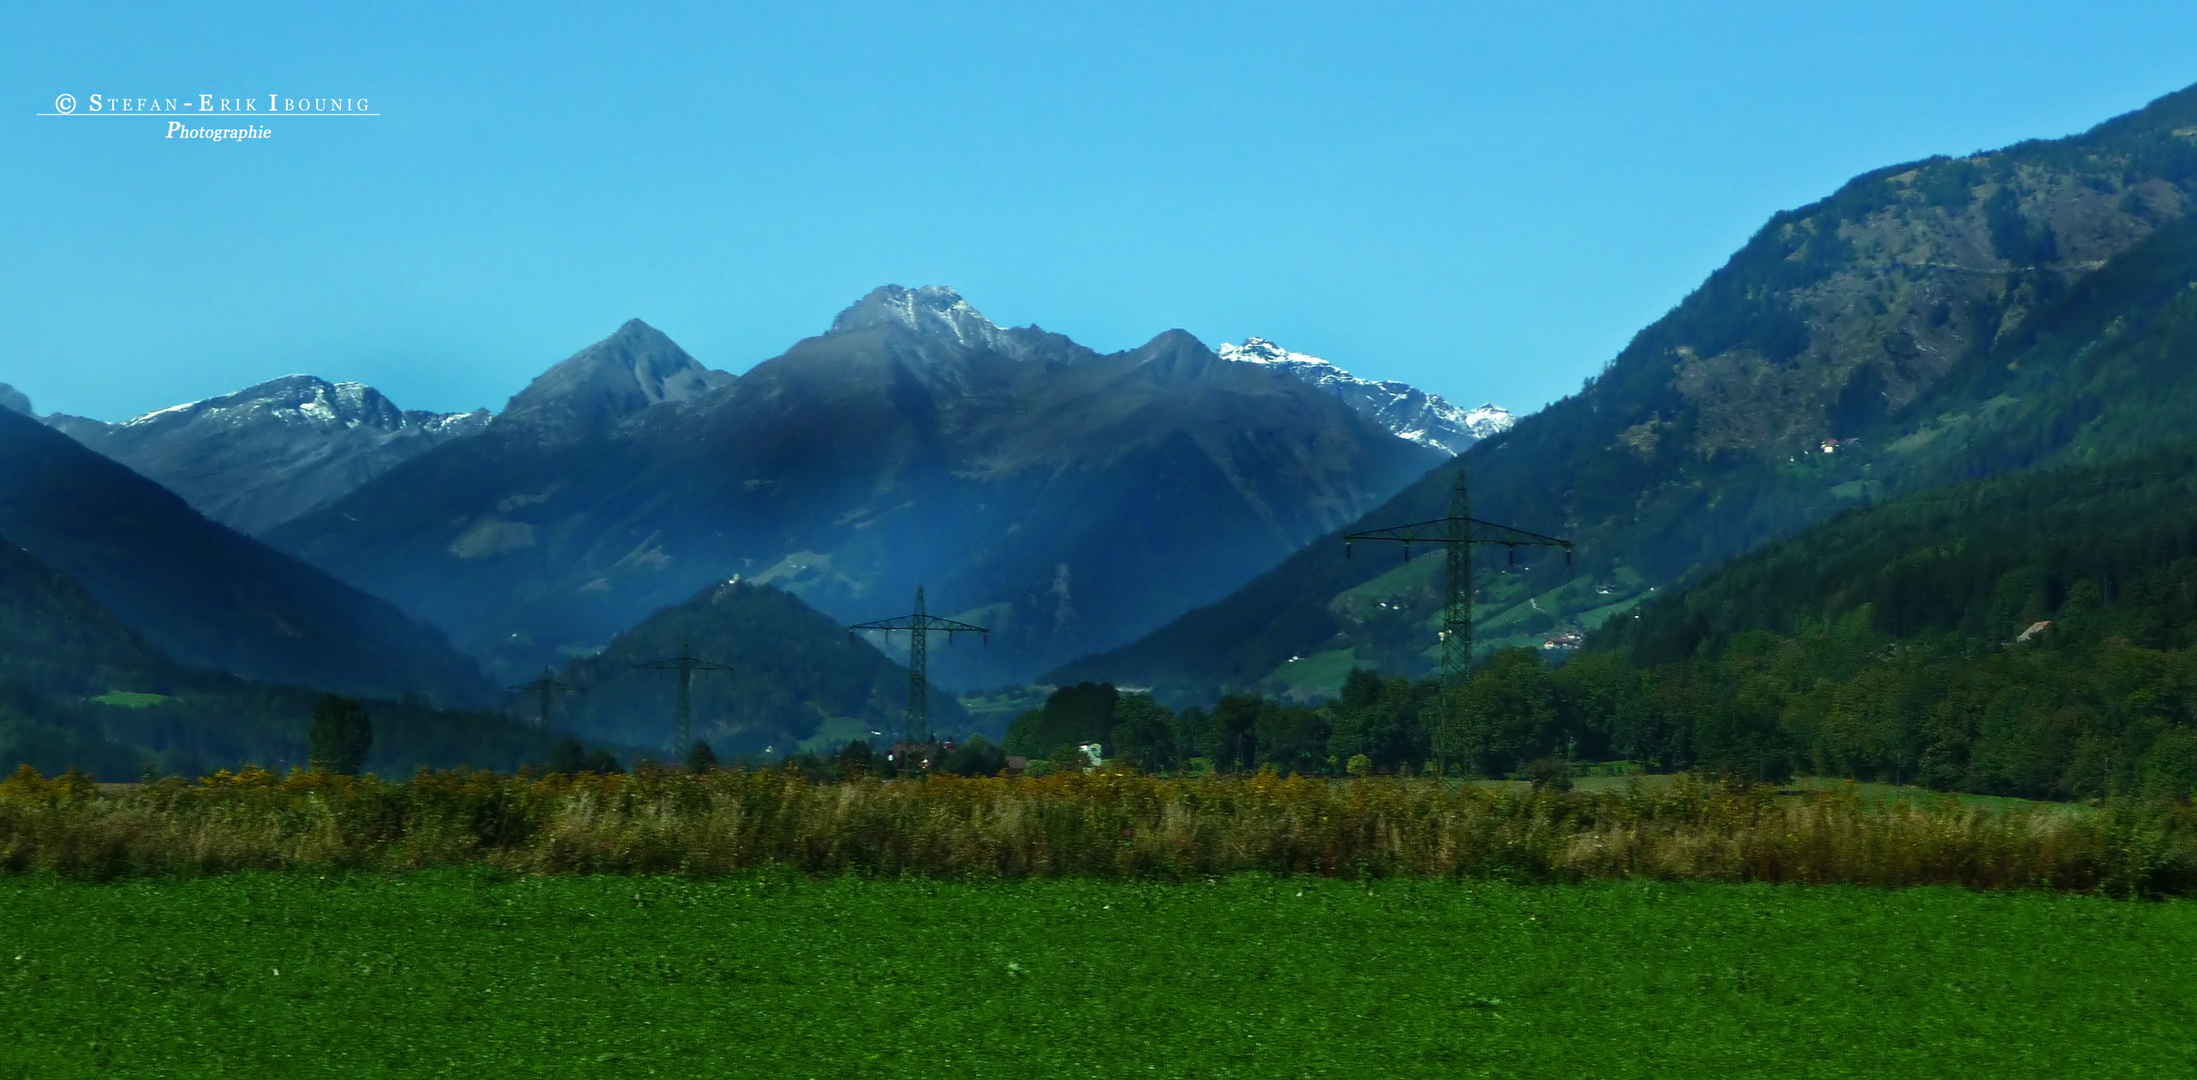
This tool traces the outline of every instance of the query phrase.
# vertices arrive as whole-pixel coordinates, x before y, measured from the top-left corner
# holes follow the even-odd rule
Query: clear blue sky
[[[1852,174],[1896,161],[2068,134],[2197,80],[2197,22],[2187,4],[1845,2],[1699,5],[1225,4],[344,5],[10,5],[0,12],[0,375],[47,409],[114,419],[298,371],[375,383],[408,408],[497,407],[537,371],[640,316],[712,366],[740,372],[826,326],[834,312],[878,283],[951,284],[1000,324],[1037,323],[1108,351],[1178,326],[1213,344],[1259,334],[1371,376],[1405,379],[1468,404],[1490,399],[1524,411],[1570,391],[1715,267],[1772,212],[1819,198]],[[40,118],[57,96],[365,96],[379,118],[272,120],[273,139],[240,145],[169,141],[158,118]]]

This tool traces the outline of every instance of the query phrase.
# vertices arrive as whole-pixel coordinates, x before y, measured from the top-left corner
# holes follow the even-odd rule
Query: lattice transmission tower
[[[694,657],[689,643],[683,639],[679,656],[632,665],[637,670],[670,671],[678,674],[677,691],[675,705],[675,732],[673,740],[673,752],[682,762],[692,748],[691,729],[691,691],[694,675],[698,672],[719,672],[729,674],[735,672],[733,667]]]
[[[544,731],[548,731],[553,696],[557,694],[575,694],[583,692],[582,688],[557,680],[550,668],[546,667],[541,676],[535,680],[508,689],[524,692],[530,691],[538,692],[538,727]]]
[[[1506,548],[1507,561],[1514,566],[1518,547],[1555,547],[1564,550],[1568,568],[1571,563],[1573,541],[1471,517],[1465,465],[1460,457],[1456,468],[1449,514],[1443,518],[1387,528],[1350,533],[1344,537],[1346,559],[1356,541],[1401,543],[1407,562],[1412,544],[1441,544],[1446,550],[1445,597],[1441,632],[1441,696],[1434,742],[1439,768],[1446,771],[1447,757],[1464,751],[1461,710],[1462,691],[1469,680],[1473,654],[1472,600],[1474,595],[1471,548],[1475,545],[1500,545]]]
[[[873,630],[886,632],[889,642],[892,631],[906,630],[911,633],[907,714],[903,743],[907,745],[918,746],[928,744],[931,736],[928,719],[927,636],[933,633],[946,634],[949,644],[956,633],[977,633],[988,644],[988,628],[931,615],[926,612],[924,589],[918,585],[913,614],[856,624],[849,628],[853,631]]]

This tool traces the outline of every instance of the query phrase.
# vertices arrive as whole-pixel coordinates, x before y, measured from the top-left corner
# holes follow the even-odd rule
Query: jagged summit
[[[1466,411],[1464,415],[1465,426],[1481,438],[1486,438],[1511,428],[1516,422],[1516,416],[1507,409],[1490,402]]]
[[[56,413],[44,423],[178,493],[200,512],[237,530],[255,534],[328,502],[404,460],[435,445],[481,431],[490,423],[486,409],[453,414],[403,410],[374,387],[354,382],[332,382],[310,375],[289,375],[225,395],[166,408],[114,424]]]
[[[1205,377],[1219,361],[1211,349],[1188,331],[1170,328],[1128,354],[1150,370],[1153,375],[1165,380],[1183,382]]]
[[[30,416],[35,416],[30,398],[9,384],[0,383],[0,408]]]
[[[1240,362],[1270,364],[1306,364],[1333,367],[1331,363],[1319,357],[1292,352],[1281,346],[1262,338],[1254,336],[1248,338],[1240,345],[1223,344],[1218,351],[1223,358]]]
[[[655,404],[689,400],[734,380],[734,376],[706,368],[665,335],[639,319],[631,319],[606,338],[548,369],[508,402],[496,419],[498,429],[527,428],[545,443],[563,443],[602,431]]]
[[[946,337],[961,345],[1006,351],[1002,342],[1004,332],[970,305],[952,287],[928,286],[910,289],[890,284],[878,287],[835,317],[830,331],[836,333],[895,323],[915,332]]]
[[[1403,382],[1366,380],[1355,376],[1320,357],[1292,352],[1269,340],[1250,336],[1241,345],[1223,344],[1215,351],[1222,360],[1268,366],[1283,371],[1339,397],[1357,411],[1405,439],[1454,454],[1480,440],[1508,429],[1516,420],[1510,412],[1489,402],[1469,411]]]
[[[1030,364],[1075,364],[1097,359],[1100,354],[1061,335],[1034,325],[1009,328],[999,327],[966,302],[955,289],[943,286],[925,286],[913,289],[884,284],[835,316],[827,336],[883,326],[897,326],[930,340],[966,349],[987,350]]]
[[[375,388],[358,382],[330,382],[315,376],[299,374],[280,377],[230,394],[164,408],[120,422],[114,428],[166,433],[189,426],[201,429],[237,428],[266,422],[325,430],[366,428],[392,433],[411,425],[450,435],[469,433],[487,423],[485,409],[471,413],[440,414],[403,411]]]

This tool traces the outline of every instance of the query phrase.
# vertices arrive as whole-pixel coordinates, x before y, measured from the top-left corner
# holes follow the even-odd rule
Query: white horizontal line
[[[33,114],[42,117],[145,117],[149,118],[166,117],[227,117],[257,119],[280,119],[311,117],[344,117],[381,116],[378,112],[363,113],[355,112],[308,113],[219,113],[215,112],[193,113],[180,112],[168,113],[140,112],[102,112],[46,113]]]

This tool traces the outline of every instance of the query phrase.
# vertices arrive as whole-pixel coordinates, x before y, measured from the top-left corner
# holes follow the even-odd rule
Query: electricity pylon
[[[1572,541],[1470,517],[1466,470],[1461,458],[1457,463],[1449,516],[1419,523],[1347,534],[1344,538],[1346,559],[1354,542],[1365,541],[1402,543],[1406,562],[1413,543],[1444,545],[1446,552],[1446,592],[1441,631],[1441,708],[1434,739],[1439,768],[1446,770],[1446,759],[1451,752],[1461,750],[1461,698],[1472,664],[1472,607],[1473,595],[1471,546],[1476,545],[1504,545],[1509,563],[1514,564],[1519,547],[1555,547],[1564,549],[1567,567],[1571,564]]]
[[[716,672],[733,673],[733,667],[693,657],[689,643],[683,639],[679,656],[633,665],[638,670],[672,671],[678,673],[675,719],[674,751],[682,761],[691,748],[691,685],[696,672]]]
[[[852,625],[849,630],[878,630],[886,632],[889,641],[892,631],[907,630],[911,632],[909,667],[909,691],[904,744],[925,745],[930,739],[928,717],[927,634],[944,633],[949,643],[955,633],[978,633],[988,645],[988,628],[930,615],[926,612],[923,587],[919,586],[916,591],[915,608],[913,614]]]
[[[544,731],[548,731],[552,695],[558,693],[581,693],[582,689],[555,679],[550,668],[545,667],[543,674],[538,679],[510,688],[515,691],[538,691],[538,727]]]

